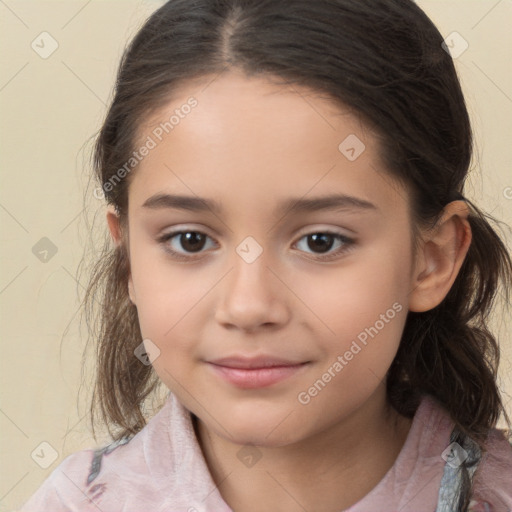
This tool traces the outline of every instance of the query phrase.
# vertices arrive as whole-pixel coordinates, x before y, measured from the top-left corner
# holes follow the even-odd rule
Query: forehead
[[[151,149],[134,170],[129,191],[129,204],[139,208],[151,195],[164,192],[214,198],[219,205],[234,209],[268,206],[285,197],[318,196],[323,194],[340,193],[389,206],[406,199],[404,192],[384,170],[379,158],[378,138],[357,116],[328,98],[308,89],[278,84],[264,77],[248,78],[238,73],[228,73],[220,76],[204,78],[180,86],[166,105],[153,114],[139,127],[137,147],[149,143]]]

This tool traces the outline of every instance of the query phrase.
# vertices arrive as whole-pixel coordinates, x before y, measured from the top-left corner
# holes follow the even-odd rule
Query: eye
[[[301,240],[305,239],[307,240],[306,244],[303,244],[303,251],[307,248],[313,250],[313,253],[317,255],[316,259],[323,260],[331,260],[340,256],[349,250],[352,249],[355,242],[353,239],[349,238],[342,234],[329,231],[318,231],[320,232],[310,233],[303,236],[296,245],[299,245]],[[330,252],[336,240],[339,244],[337,250]]]
[[[300,250],[307,252],[306,249],[312,250],[316,260],[332,260],[340,256],[351,249],[356,241],[339,233],[328,231],[319,231],[303,235],[296,244],[298,247],[303,239],[307,241]],[[189,260],[193,259],[193,255],[203,252],[207,240],[211,238],[203,232],[192,230],[182,230],[168,233],[161,236],[157,241],[164,246],[164,250],[179,260]],[[336,241],[339,243],[338,247],[334,252],[332,249]]]
[[[204,233],[192,230],[182,230],[164,234],[158,241],[163,244],[165,250],[178,259],[189,259],[186,255],[200,252],[204,248],[206,240],[210,237]],[[184,253],[176,249],[176,246],[180,246],[185,251]],[[168,243],[172,241],[176,238],[174,246]]]

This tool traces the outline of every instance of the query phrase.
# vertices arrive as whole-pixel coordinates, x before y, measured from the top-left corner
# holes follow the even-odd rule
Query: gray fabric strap
[[[446,461],[439,491],[436,512],[453,512],[457,511],[457,507],[461,493],[462,481],[462,469],[465,465],[471,482],[481,458],[481,452],[479,446],[470,438],[462,433],[455,427],[450,438],[450,445],[443,453],[443,457]]]
[[[127,443],[133,438],[133,435],[128,435],[102,448],[98,449],[94,451],[93,459],[91,465],[89,474],[87,480],[88,485],[97,477],[101,469],[101,463],[103,455],[109,453],[117,447]]]

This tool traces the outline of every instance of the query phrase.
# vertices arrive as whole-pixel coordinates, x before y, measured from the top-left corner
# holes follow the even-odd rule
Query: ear
[[[454,201],[445,206],[443,213],[436,226],[424,234],[417,253],[411,288],[409,304],[409,310],[415,312],[423,312],[434,308],[441,303],[450,290],[457,276],[465,258],[472,239],[471,228],[468,220],[469,209],[465,201]]]
[[[124,240],[119,217],[112,206],[110,204],[107,208],[107,212],[106,214],[108,227],[115,245],[118,247],[124,243],[128,243],[128,237]],[[132,303],[136,306],[135,297],[135,292],[134,290],[131,272],[128,281],[128,286],[129,296]]]
[[[113,240],[116,246],[122,245],[122,233],[118,214],[115,211],[113,207],[110,204],[107,208],[107,214],[106,214],[108,226]]]

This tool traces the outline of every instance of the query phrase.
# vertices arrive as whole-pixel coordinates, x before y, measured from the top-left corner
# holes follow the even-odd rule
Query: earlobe
[[[453,201],[446,206],[443,214],[436,226],[426,234],[418,250],[409,299],[409,310],[415,312],[423,312],[434,308],[441,303],[449,292],[459,272],[468,251],[471,241],[471,228],[468,220],[469,210],[464,201]]]
[[[131,275],[130,276],[128,282],[128,288],[130,301],[131,301],[133,305],[136,305],[135,292],[134,293],[133,283]]]

